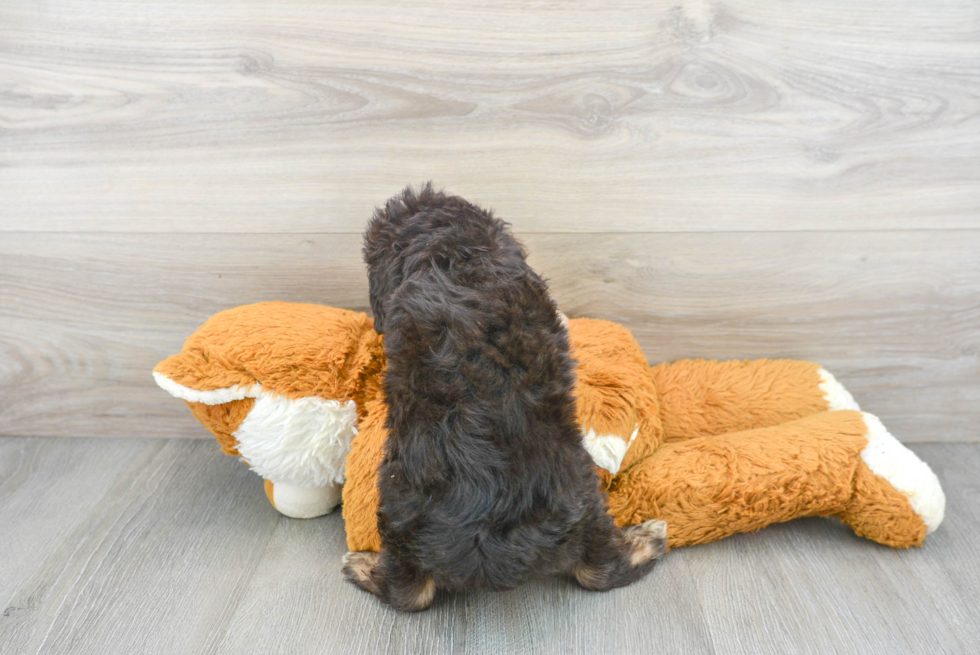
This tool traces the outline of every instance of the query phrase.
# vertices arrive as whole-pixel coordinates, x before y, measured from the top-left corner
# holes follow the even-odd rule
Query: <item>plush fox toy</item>
[[[599,483],[608,491],[609,510],[620,526],[655,518],[667,521],[671,547],[703,543],[803,516],[837,516],[860,535],[895,548],[917,545],[942,522],[945,500],[940,484],[928,465],[895,439],[875,416],[861,411],[849,393],[827,372],[813,363],[787,360],[727,361],[685,360],[651,367],[629,331],[615,323],[581,318],[567,322],[572,354],[577,363],[577,412],[585,447],[595,460]],[[265,480],[266,493],[277,510],[290,517],[309,518],[331,512],[342,498],[349,550],[379,550],[377,472],[384,453],[386,409],[383,393],[384,345],[366,314],[316,305],[272,302],[244,306],[217,313],[186,341],[183,352],[160,363],[153,372],[158,385],[189,404],[193,413],[216,437],[224,452],[241,458]]]

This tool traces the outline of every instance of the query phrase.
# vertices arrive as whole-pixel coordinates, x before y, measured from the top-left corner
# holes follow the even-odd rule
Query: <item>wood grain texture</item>
[[[942,481],[947,498],[947,513],[953,520],[945,521],[941,529],[946,530],[946,535],[935,543],[936,556],[927,558],[900,558],[917,583],[912,588],[920,593],[917,597],[918,602],[931,607],[945,618],[945,623],[965,646],[964,651],[971,650],[970,646],[980,643],[980,621],[976,620],[975,608],[980,606],[980,588],[972,584],[972,580],[980,580],[980,556],[976,556],[977,538],[974,527],[980,524],[980,478],[975,474],[980,468],[980,448],[945,448],[933,445],[921,445],[914,448],[930,465]],[[892,566],[896,559],[892,551],[883,550],[876,554],[883,570],[889,571],[903,582],[908,579],[902,568]]]
[[[493,205],[526,230],[545,232],[916,229],[976,227],[980,204],[980,5],[974,2],[780,2],[673,0],[561,3],[541,2],[405,3],[391,2],[148,2],[56,0],[39,4],[13,0],[0,7],[0,231],[245,232],[358,232],[370,208],[407,183],[430,178],[482,203]]]
[[[110,491],[120,476],[139,459],[156,452],[165,444],[162,440],[155,446],[136,440],[116,441],[93,449],[83,440],[62,441],[47,439],[0,439],[0,524],[3,536],[0,540],[0,575],[4,594],[23,587],[64,541],[84,532],[91,515],[99,511],[99,504]],[[5,614],[6,618],[20,619],[13,615],[43,600],[44,590],[36,590],[39,594],[28,596],[26,608],[16,607]],[[4,609],[11,606],[10,598],[3,596],[0,600]]]
[[[861,653],[970,652],[978,641],[979,620],[965,616],[975,597],[970,580],[980,580],[980,557],[970,552],[970,541],[975,539],[977,479],[973,472],[980,463],[980,449],[976,446],[947,446],[919,444],[912,447],[933,469],[941,480],[947,496],[947,518],[922,549],[899,550],[869,545],[838,522],[815,518],[771,526],[757,535],[744,535],[685,551],[699,588],[702,608],[738,648],[755,653]],[[759,614],[767,617],[764,630],[757,630]],[[757,552],[761,536],[769,556]],[[725,584],[725,593],[718,593],[717,583]]]
[[[256,645],[273,645],[284,640],[289,645],[315,644],[324,653],[464,653],[469,654],[500,653],[643,652],[655,643],[659,653],[711,653],[711,641],[687,572],[679,566],[658,566],[645,583],[606,594],[585,593],[571,581],[559,579],[533,580],[509,592],[491,593],[476,591],[443,598],[428,612],[412,615],[397,614],[341,580],[338,563],[343,543],[343,522],[331,517],[328,528],[313,530],[296,522],[281,525],[239,608],[217,653],[255,652]],[[293,599],[304,598],[298,606]]]
[[[87,511],[76,516],[71,488],[65,492],[44,483],[43,475],[36,475],[18,493],[33,497],[49,518],[70,525],[44,550],[25,552],[9,566],[27,568],[31,576],[13,587],[4,581],[4,613],[0,635],[6,653],[205,652],[217,642],[280,516],[268,505],[256,476],[230,458],[225,461],[214,445],[202,441],[76,440],[48,449],[64,453],[59,457],[36,458],[35,465],[49,476],[56,476],[82,490],[100,480],[101,493],[89,498]],[[38,518],[34,512],[4,505],[1,518],[5,533],[36,540]],[[98,461],[121,459],[117,449],[126,454],[125,467],[104,468]],[[88,466],[73,465],[70,454],[86,462]]]
[[[980,402],[980,283],[980,231],[914,231],[906,232],[589,235],[524,235],[534,266],[548,277],[559,305],[572,317],[585,315],[620,322],[633,331],[651,362],[688,358],[745,359],[785,357],[818,361],[840,378],[867,410],[878,415],[899,438],[910,441],[976,441]],[[359,254],[359,235],[147,235],[10,233],[0,240],[0,383],[0,433],[52,436],[208,436],[182,404],[158,389],[149,374],[156,362],[180,350],[183,341],[212,313],[234,305],[275,299],[367,310],[366,280]]]
[[[206,443],[182,440],[42,439],[0,438],[0,521],[4,528],[0,569],[0,639],[4,653],[70,652],[76,655],[128,652],[390,654],[623,652],[780,654],[841,652],[893,654],[970,652],[980,635],[980,620],[973,609],[980,598],[980,558],[977,554],[980,445],[933,444],[914,447],[943,480],[948,500],[946,521],[921,549],[893,550],[856,537],[835,520],[803,519],[708,545],[672,550],[641,583],[605,594],[588,592],[561,578],[536,579],[506,593],[473,592],[440,597],[430,611],[412,615],[397,614],[339,578],[339,563],[344,550],[343,523],[338,513],[306,522],[278,516],[265,499],[259,478]]]

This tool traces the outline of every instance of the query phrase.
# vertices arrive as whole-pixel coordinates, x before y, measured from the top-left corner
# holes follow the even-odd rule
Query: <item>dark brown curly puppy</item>
[[[343,564],[346,578],[400,610],[416,611],[428,608],[438,590],[456,590],[473,587],[511,588],[531,574],[570,573],[586,588],[604,590],[631,583],[646,574],[666,548],[666,525],[656,520],[622,530],[614,526],[575,418],[572,365],[565,328],[543,280],[526,263],[524,250],[500,219],[460,198],[436,192],[427,184],[417,194],[410,187],[376,212],[366,231],[364,253],[369,270],[371,302],[377,330],[384,333],[388,368],[385,385],[389,407],[389,437],[379,475],[381,553],[348,553]]]

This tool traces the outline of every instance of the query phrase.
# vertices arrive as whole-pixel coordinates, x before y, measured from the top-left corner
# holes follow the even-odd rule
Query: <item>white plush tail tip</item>
[[[851,410],[859,411],[860,409],[857,403],[852,396],[841,383],[836,380],[834,376],[821,367],[818,371],[819,379],[819,387],[822,392],[828,404],[828,411]]]

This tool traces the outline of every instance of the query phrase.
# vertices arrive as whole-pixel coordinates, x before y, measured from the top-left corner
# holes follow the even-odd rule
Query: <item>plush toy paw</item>
[[[926,535],[934,531],[944,519],[945,497],[938,479],[930,467],[887,431],[878,418],[866,412],[862,412],[862,418],[867,428],[867,444],[861,453],[854,479],[854,494],[841,517],[858,535],[894,547],[905,547],[922,544]]]
[[[311,488],[306,488],[282,483],[276,484],[266,479],[265,488],[267,496],[275,509],[284,515],[293,518],[306,519],[319,517],[332,512],[340,502],[342,485],[337,484]]]

